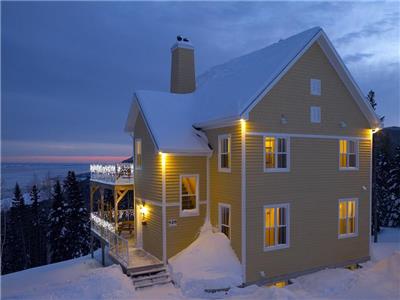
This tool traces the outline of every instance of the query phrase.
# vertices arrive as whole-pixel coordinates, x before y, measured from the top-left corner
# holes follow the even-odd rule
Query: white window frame
[[[199,214],[199,174],[182,174],[180,175],[179,186],[179,201],[180,211],[179,216],[182,217],[187,217],[198,216]],[[196,208],[191,210],[182,210],[182,178],[184,177],[196,177]]]
[[[314,78],[310,79],[310,94],[314,96],[321,96],[321,80],[319,79],[312,79]]]
[[[277,135],[269,134],[263,136],[263,141],[262,145],[263,149],[263,169],[265,173],[285,172],[289,172],[290,170],[290,136],[286,135]],[[275,155],[275,167],[273,168],[266,168],[266,158],[265,141],[267,137],[271,137],[275,138],[275,146],[276,152],[274,153]],[[282,138],[286,139],[286,152],[279,152],[280,153],[286,153],[287,157],[286,166],[286,168],[277,168],[278,161],[277,156],[278,158],[278,138]]]
[[[316,124],[321,123],[321,107],[319,106],[310,106],[310,122]]]
[[[134,145],[134,155],[135,169],[138,170],[142,170],[143,164],[143,146],[142,139],[140,138],[135,138]],[[140,144],[141,156],[141,162],[140,166],[138,166],[137,159],[137,142],[141,143]]]
[[[219,172],[223,172],[230,173],[231,171],[231,165],[232,159],[231,152],[231,134],[224,134],[218,136],[218,170]],[[228,139],[228,153],[227,151],[229,158],[229,168],[222,168],[221,165],[221,155],[224,153],[221,153],[221,141],[224,139]]]
[[[263,213],[263,246],[264,252],[288,248],[290,247],[290,204],[288,203],[281,203],[283,204],[264,205],[262,213]],[[266,214],[265,212],[267,208],[275,208],[275,213],[277,208],[282,208],[282,207],[286,208],[286,240],[286,244],[280,244],[273,246],[266,246],[266,242],[265,238],[266,234]],[[275,238],[275,242],[277,239],[277,231],[278,227],[276,226],[277,222],[277,219],[275,214],[274,218]]]
[[[221,213],[221,208],[228,208],[229,210],[229,238],[231,241],[231,230],[232,226],[231,211],[231,205],[226,203],[220,203],[222,202],[218,203],[218,219],[219,231],[222,233]]]
[[[338,200],[337,212],[338,214],[338,239],[349,238],[358,236],[358,205],[359,199],[357,198],[342,198]],[[353,233],[340,234],[340,203],[343,202],[347,202],[349,201],[355,201],[355,232]],[[348,220],[347,211],[347,207],[346,210],[346,231],[348,227]]]
[[[359,170],[359,141],[355,139],[341,138],[338,140],[339,156],[338,166],[339,164],[339,170],[344,171],[350,171],[355,170],[355,171]],[[349,140],[350,141],[354,142],[355,146],[356,164],[356,166],[354,167],[350,167],[348,166],[349,160],[349,152],[346,153],[346,167],[342,167],[340,163],[341,157],[340,141],[342,141],[343,139],[348,144]],[[346,148],[348,149],[351,148],[347,145]]]

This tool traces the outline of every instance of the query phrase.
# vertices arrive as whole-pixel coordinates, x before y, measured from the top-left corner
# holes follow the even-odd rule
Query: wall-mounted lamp
[[[340,122],[340,127],[342,128],[346,128],[347,126],[347,124],[343,121]]]
[[[283,113],[281,116],[280,122],[281,120],[281,124],[287,124],[288,120],[287,122],[287,119]]]
[[[147,222],[146,218],[148,213],[148,209],[145,205],[144,203],[140,208],[140,212],[141,216],[142,225],[146,225],[147,223]]]
[[[381,130],[380,129],[379,127],[378,127],[374,129],[372,129],[372,133],[376,133]]]

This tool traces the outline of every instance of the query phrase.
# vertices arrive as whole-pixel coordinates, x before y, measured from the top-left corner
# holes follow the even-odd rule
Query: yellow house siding
[[[247,128],[248,132],[256,131],[281,132],[335,135],[369,137],[370,132],[364,129],[369,127],[368,123],[355,101],[352,97],[321,49],[318,44],[314,44],[255,107],[250,113]],[[321,106],[321,123],[310,123],[310,106]],[[321,96],[310,95],[310,79],[321,79]],[[287,124],[281,124],[282,114],[287,120]],[[343,128],[339,125],[343,120],[348,127]]]
[[[162,250],[162,207],[154,205],[146,201],[146,207],[148,208],[148,212],[146,216],[146,220],[147,224],[142,226],[143,230],[143,249],[148,252],[155,256],[159,259],[162,260],[163,255]]]
[[[135,169],[134,179],[135,181],[135,196],[144,199],[155,201],[161,201],[162,197],[161,195],[162,185],[161,174],[162,176],[161,167],[161,159],[157,152],[148,130],[141,114],[139,114],[136,124],[134,134],[135,138],[142,138],[142,169],[140,170]]]
[[[209,141],[213,148],[213,153],[210,159],[210,219],[213,226],[218,226],[218,203],[225,203],[231,205],[231,244],[238,258],[241,260],[241,174],[241,130],[240,123],[234,126],[215,129],[211,129],[206,131]],[[218,135],[222,135],[225,134],[231,134],[231,173],[218,172]]]
[[[300,137],[290,137],[290,172],[264,173],[263,158],[264,153],[263,136],[246,135],[247,223],[247,282],[260,280],[260,270],[269,278],[306,271],[315,268],[344,263],[352,260],[365,259],[369,254],[370,166],[370,140],[359,140],[359,170],[351,171],[339,171],[339,139]],[[247,123],[247,132],[258,132],[315,135],[371,137],[368,122],[325,56],[318,45],[314,44],[292,68],[250,113]],[[264,252],[264,205],[290,203],[290,244],[289,248]],[[358,198],[358,237],[338,239],[338,200],[343,198]],[[315,124],[310,122],[310,106],[321,106],[321,123]],[[310,82],[312,78],[321,80],[321,96],[310,95]],[[287,124],[280,123],[282,114],[286,118]],[[342,121],[346,123],[346,127],[339,126]]]
[[[204,223],[206,216],[206,204],[202,204],[200,207],[200,215],[195,217],[179,217],[179,206],[167,207],[167,221],[174,219],[177,221],[175,226],[171,226],[167,225],[167,257],[169,258],[173,256],[187,247],[197,238],[200,228]]]
[[[167,153],[166,160],[166,198],[167,202],[180,202],[180,175],[187,174],[199,174],[199,195],[200,201],[205,201],[207,196],[206,193],[206,164],[207,158],[204,156],[184,156],[168,155]]]
[[[263,158],[263,137],[247,136],[247,237],[248,241],[247,252],[247,281],[261,280],[260,271],[264,271],[269,278],[329,265],[338,264],[348,261],[368,257],[369,253],[369,196],[370,140],[360,141],[360,171],[338,171],[338,140],[324,139],[291,138],[291,171],[286,173],[264,173],[262,164]],[[263,247],[263,205],[290,203],[290,248],[264,252]],[[338,239],[338,200],[343,198],[358,198],[358,236],[346,239]]]

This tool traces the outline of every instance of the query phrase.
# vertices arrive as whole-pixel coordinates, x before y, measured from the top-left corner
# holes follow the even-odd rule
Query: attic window
[[[142,141],[140,138],[136,138],[135,141],[135,147],[134,151],[135,157],[135,169],[137,170],[141,170],[142,168]]]
[[[311,95],[320,96],[321,94],[321,80],[317,79],[311,79],[310,82],[310,91]]]

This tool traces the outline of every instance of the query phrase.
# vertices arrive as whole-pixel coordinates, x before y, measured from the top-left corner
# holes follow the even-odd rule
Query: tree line
[[[1,254],[2,260],[1,273],[5,274],[43,265],[58,262],[88,254],[90,250],[90,222],[88,209],[74,172],[70,171],[62,184],[57,180],[52,188],[50,199],[51,206],[46,206],[44,202],[40,202],[40,192],[37,185],[33,185],[30,192],[31,205],[26,204],[18,182],[16,184],[10,210],[2,212]]]

